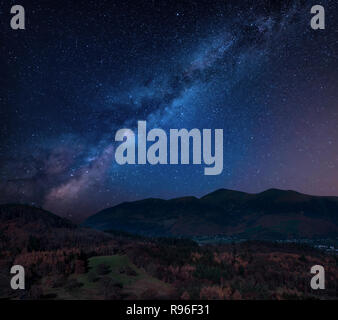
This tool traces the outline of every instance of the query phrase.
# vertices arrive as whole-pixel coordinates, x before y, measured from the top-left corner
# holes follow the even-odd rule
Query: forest
[[[38,240],[30,237],[26,248],[15,254],[15,258],[10,251],[1,255],[0,299],[173,299],[337,299],[338,256],[326,254],[305,245],[286,244],[252,241],[219,245],[208,245],[200,246],[191,240],[177,239],[160,239],[132,237],[124,235],[113,235],[110,240],[98,245],[79,245],[50,250],[38,250]],[[14,291],[9,288],[10,276],[8,272],[10,265],[24,265],[26,273],[26,291]],[[310,286],[311,275],[310,268],[318,263],[325,267],[326,285],[325,290],[312,290]]]

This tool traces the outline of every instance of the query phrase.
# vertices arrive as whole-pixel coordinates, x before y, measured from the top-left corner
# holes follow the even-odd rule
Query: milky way
[[[245,1],[206,1],[152,1],[135,3],[127,1],[79,1],[76,5],[69,1],[46,1],[34,4],[22,0],[27,16],[26,31],[12,31],[9,26],[10,3],[0,5],[1,44],[0,51],[0,99],[2,124],[0,130],[0,203],[21,202],[41,206],[56,213],[79,220],[103,208],[125,201],[154,197],[168,198],[187,195],[200,196],[221,187],[251,192],[258,192],[271,187],[322,195],[338,195],[338,6],[336,1],[322,1],[326,11],[326,30],[312,30],[310,24],[312,3],[297,1],[284,5],[282,1],[256,1],[255,5]],[[203,167],[190,165],[135,165],[119,166],[114,161],[114,133],[121,128],[136,128],[138,120],[146,120],[148,128],[222,128],[224,132],[224,170],[220,176],[202,176]]]

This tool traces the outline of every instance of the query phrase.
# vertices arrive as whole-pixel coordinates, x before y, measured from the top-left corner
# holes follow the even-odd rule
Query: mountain
[[[82,228],[67,220],[45,210],[33,206],[17,204],[8,204],[4,205],[0,205],[0,252],[20,252],[24,250],[32,251],[35,250],[49,250],[64,247],[70,247],[76,244],[84,245],[89,243],[94,244],[110,239],[109,235],[106,235],[99,231],[95,230]]]
[[[148,199],[132,202],[127,202],[101,211],[87,219],[82,225],[101,230],[118,230],[150,236],[182,236],[186,237],[199,236],[210,236],[222,234],[226,236],[234,236],[249,239],[276,239],[299,238],[329,238],[338,236],[338,197],[332,197],[312,196],[289,190],[270,189],[260,193],[254,194],[224,189],[220,189],[206,195],[199,199],[195,197],[187,197],[168,200],[158,199]]]

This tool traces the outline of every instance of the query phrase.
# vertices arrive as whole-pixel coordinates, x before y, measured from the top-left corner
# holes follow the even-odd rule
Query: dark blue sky
[[[20,202],[37,204],[61,215],[71,215],[78,219],[119,202],[149,197],[168,198],[187,195],[199,196],[221,187],[257,193],[270,187],[296,190],[301,192],[322,195],[338,195],[338,33],[337,22],[338,6],[336,1],[239,1],[183,1],[19,1],[26,9],[26,31],[12,31],[9,25],[11,1],[0,6],[1,45],[0,50],[0,99],[2,124],[0,130],[0,202]],[[220,176],[203,176],[203,165],[117,165],[114,159],[115,131],[123,127],[134,128],[139,120],[147,120],[148,128],[222,128],[224,132],[224,169]],[[326,9],[326,30],[310,29],[310,6],[321,3]]]

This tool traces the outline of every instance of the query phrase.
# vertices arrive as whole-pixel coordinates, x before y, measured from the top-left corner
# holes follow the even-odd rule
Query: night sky
[[[257,193],[269,188],[291,189],[308,194],[338,196],[338,1],[156,1],[20,1],[0,3],[0,203],[15,202],[34,204],[58,214],[79,220],[102,209],[122,202],[150,197],[170,198],[189,195],[200,196],[219,188],[225,188]],[[117,165],[114,158],[116,130],[123,128],[136,128],[138,120],[146,120],[148,129],[161,128],[168,132],[169,128],[222,128],[224,132],[224,168],[222,174],[208,177],[203,174],[204,165]],[[10,7],[15,4],[24,5],[26,12],[26,30],[13,31],[10,27]],[[312,30],[310,26],[310,7],[317,3],[326,8],[326,30]]]

